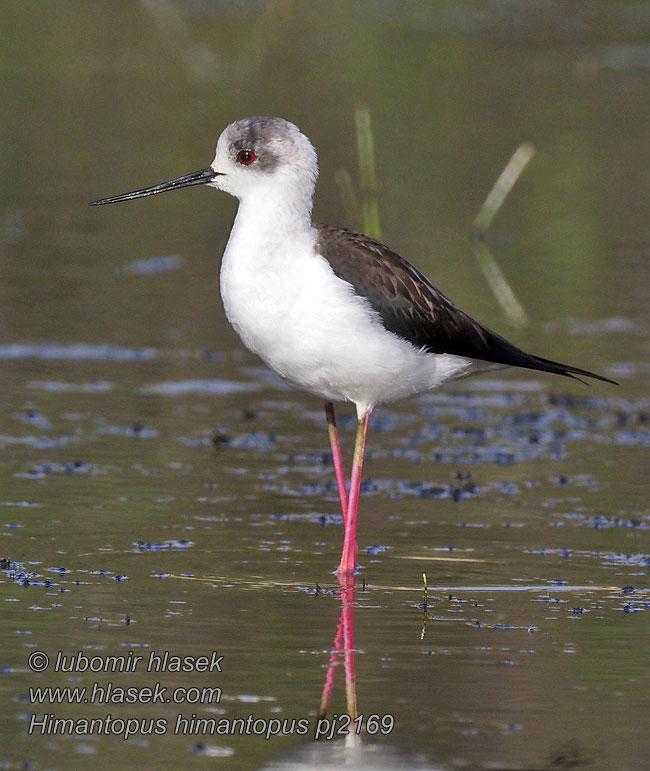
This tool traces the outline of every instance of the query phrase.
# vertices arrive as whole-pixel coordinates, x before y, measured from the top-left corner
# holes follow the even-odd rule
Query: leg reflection
[[[357,705],[355,660],[354,641],[354,596],[355,576],[347,574],[339,576],[341,605],[339,618],[325,678],[319,709],[319,719],[325,717],[329,709],[335,678],[336,668],[340,662],[342,653],[345,677],[346,706],[348,714],[353,721],[358,716]]]

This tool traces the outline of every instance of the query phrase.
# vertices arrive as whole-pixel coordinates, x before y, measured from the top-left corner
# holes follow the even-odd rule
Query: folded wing
[[[385,328],[416,346],[433,353],[446,353],[506,365],[544,371],[571,377],[579,375],[613,383],[614,381],[589,371],[528,354],[470,317],[458,308],[421,273],[404,259],[381,243],[364,235],[346,229],[325,224],[315,225],[318,235],[318,250],[328,262],[336,275],[350,284],[358,294],[367,298],[373,308],[379,315]]]

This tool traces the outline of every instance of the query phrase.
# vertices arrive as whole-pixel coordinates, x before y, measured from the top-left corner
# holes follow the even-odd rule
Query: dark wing
[[[528,354],[474,320],[458,308],[421,273],[400,256],[378,241],[346,229],[318,223],[315,227],[318,234],[317,249],[328,262],[336,275],[352,285],[357,294],[367,298],[380,317],[385,328],[415,345],[434,353],[446,353],[506,365],[545,371],[568,376],[581,375],[613,383],[613,381],[591,372]]]

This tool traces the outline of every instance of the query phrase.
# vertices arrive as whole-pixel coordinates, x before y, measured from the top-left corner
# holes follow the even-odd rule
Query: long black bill
[[[91,202],[91,205],[101,205],[125,201],[148,196],[193,185],[206,184],[221,173],[214,171],[211,167],[207,167],[198,171],[193,172],[156,185],[133,191],[123,194],[105,198]]]

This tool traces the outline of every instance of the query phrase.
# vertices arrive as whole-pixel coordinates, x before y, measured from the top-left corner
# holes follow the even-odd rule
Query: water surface
[[[1,768],[263,768],[332,767],[536,769],[647,769],[649,546],[648,535],[648,191],[650,14],[643,3],[283,3],[39,3],[5,2],[5,109],[1,129],[0,281],[0,529],[4,537],[0,566]],[[314,141],[321,161],[315,218],[358,227],[341,203],[334,172],[344,167],[357,179],[353,112],[360,101],[369,106],[373,123],[383,237],[473,315],[531,351],[598,371],[621,384],[591,386],[520,370],[467,381],[401,405],[378,410],[371,419],[359,531],[361,569],[354,588],[342,594],[333,573],[343,534],[320,403],[287,387],[246,352],[227,325],[218,296],[218,260],[229,232],[236,203],[208,189],[195,189],[113,207],[89,208],[87,201],[175,176],[209,164],[216,138],[226,122],[251,114],[277,114],[295,121]],[[489,231],[488,245],[531,320],[528,327],[512,328],[479,271],[468,236],[479,206],[514,149],[527,140],[537,152]],[[354,690],[364,729],[359,737],[313,740],[324,688],[329,691],[328,719],[345,714]],[[93,686],[121,688],[186,689],[178,702],[90,703]],[[133,672],[54,672],[57,651],[68,657],[144,657]],[[144,662],[167,651],[173,656],[223,656],[219,671],[147,671]],[[86,736],[29,729],[32,716],[110,721]],[[30,688],[50,686],[89,688],[80,703],[30,703]],[[191,716],[227,727],[253,716],[245,732],[201,734]],[[339,410],[346,458],[350,453],[355,415]],[[38,650],[51,657],[45,672],[30,671],[27,657]],[[126,741],[119,720],[137,727]]]

